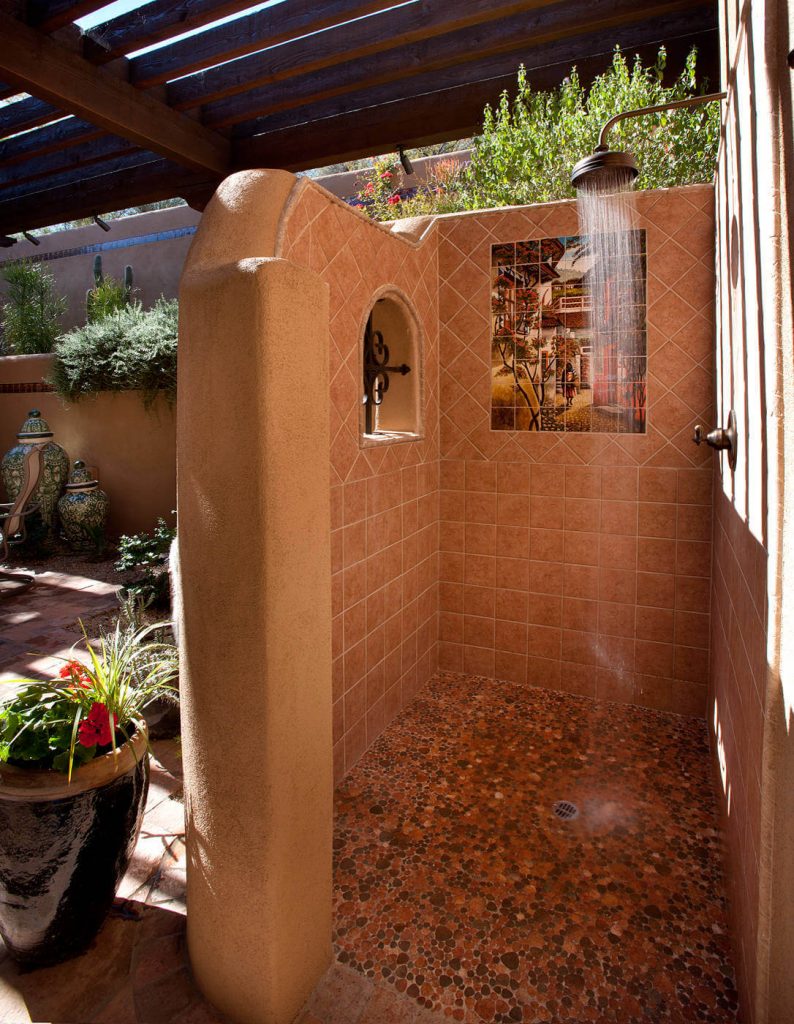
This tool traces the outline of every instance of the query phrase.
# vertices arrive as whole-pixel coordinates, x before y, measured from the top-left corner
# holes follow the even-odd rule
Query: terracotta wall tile
[[[347,233],[347,212],[335,210],[333,231],[321,217],[311,251],[331,290],[334,377],[332,535],[336,717],[335,772],[347,769],[439,663],[444,667],[681,711],[700,708],[710,655],[702,639],[711,622],[705,591],[710,579],[711,464],[676,430],[679,405],[686,406],[684,429],[710,395],[708,363],[714,283],[707,269],[709,255],[693,256],[675,240],[692,271],[679,277],[687,291],[688,323],[678,325],[662,294],[651,315],[649,402],[670,418],[644,436],[539,435],[490,429],[489,244],[504,229],[526,238],[527,216],[487,211],[477,218],[444,221],[444,235],[417,249],[357,220]],[[362,452],[358,444],[358,339],[355,332],[371,293],[387,279],[414,300],[424,328],[425,441]],[[658,194],[656,205],[669,203],[668,222],[647,220],[649,281],[661,248],[686,227],[685,211],[712,224],[710,209],[693,205],[702,188]],[[727,595],[739,576],[749,581],[734,611],[749,630],[763,603],[763,582],[751,547],[733,560],[743,568],[723,583]],[[572,203],[543,206],[542,236],[576,230]],[[294,241],[295,259],[303,251],[297,243],[311,230],[326,201],[307,187],[306,221]],[[762,674],[763,665],[745,658],[748,680]],[[353,258],[359,280],[348,289]],[[346,703],[355,722],[339,716]]]

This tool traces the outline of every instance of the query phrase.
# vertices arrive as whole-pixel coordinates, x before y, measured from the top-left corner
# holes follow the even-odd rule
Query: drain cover
[[[569,801],[563,800],[559,800],[554,803],[552,808],[555,815],[562,820],[566,821],[576,819],[579,815],[579,810],[577,806]]]

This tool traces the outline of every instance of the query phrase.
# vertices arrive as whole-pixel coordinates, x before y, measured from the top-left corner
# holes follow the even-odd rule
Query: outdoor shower
[[[593,407],[620,419],[621,431],[640,432],[645,429],[645,416],[638,411],[646,408],[647,350],[645,331],[645,233],[638,230],[633,188],[639,172],[634,156],[628,151],[609,150],[606,137],[619,120],[665,110],[691,106],[723,98],[725,93],[704,95],[618,113],[604,124],[596,150],[578,162],[572,171],[572,184],[576,187],[581,233],[587,241],[591,264],[588,270],[590,299],[591,359],[593,383]]]

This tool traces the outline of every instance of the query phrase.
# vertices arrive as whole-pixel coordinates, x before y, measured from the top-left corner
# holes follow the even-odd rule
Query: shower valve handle
[[[736,416],[734,410],[730,410],[727,427],[718,427],[705,434],[702,425],[698,424],[694,427],[693,442],[699,446],[704,440],[708,445],[716,450],[726,450],[731,471],[736,468],[737,446]]]

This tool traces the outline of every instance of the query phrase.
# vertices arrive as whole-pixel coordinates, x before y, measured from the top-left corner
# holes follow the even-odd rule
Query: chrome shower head
[[[638,175],[638,167],[632,154],[626,151],[615,151],[599,146],[593,153],[579,161],[573,169],[571,180],[575,189],[586,187],[593,190],[598,190],[600,184],[611,186],[631,184]]]

